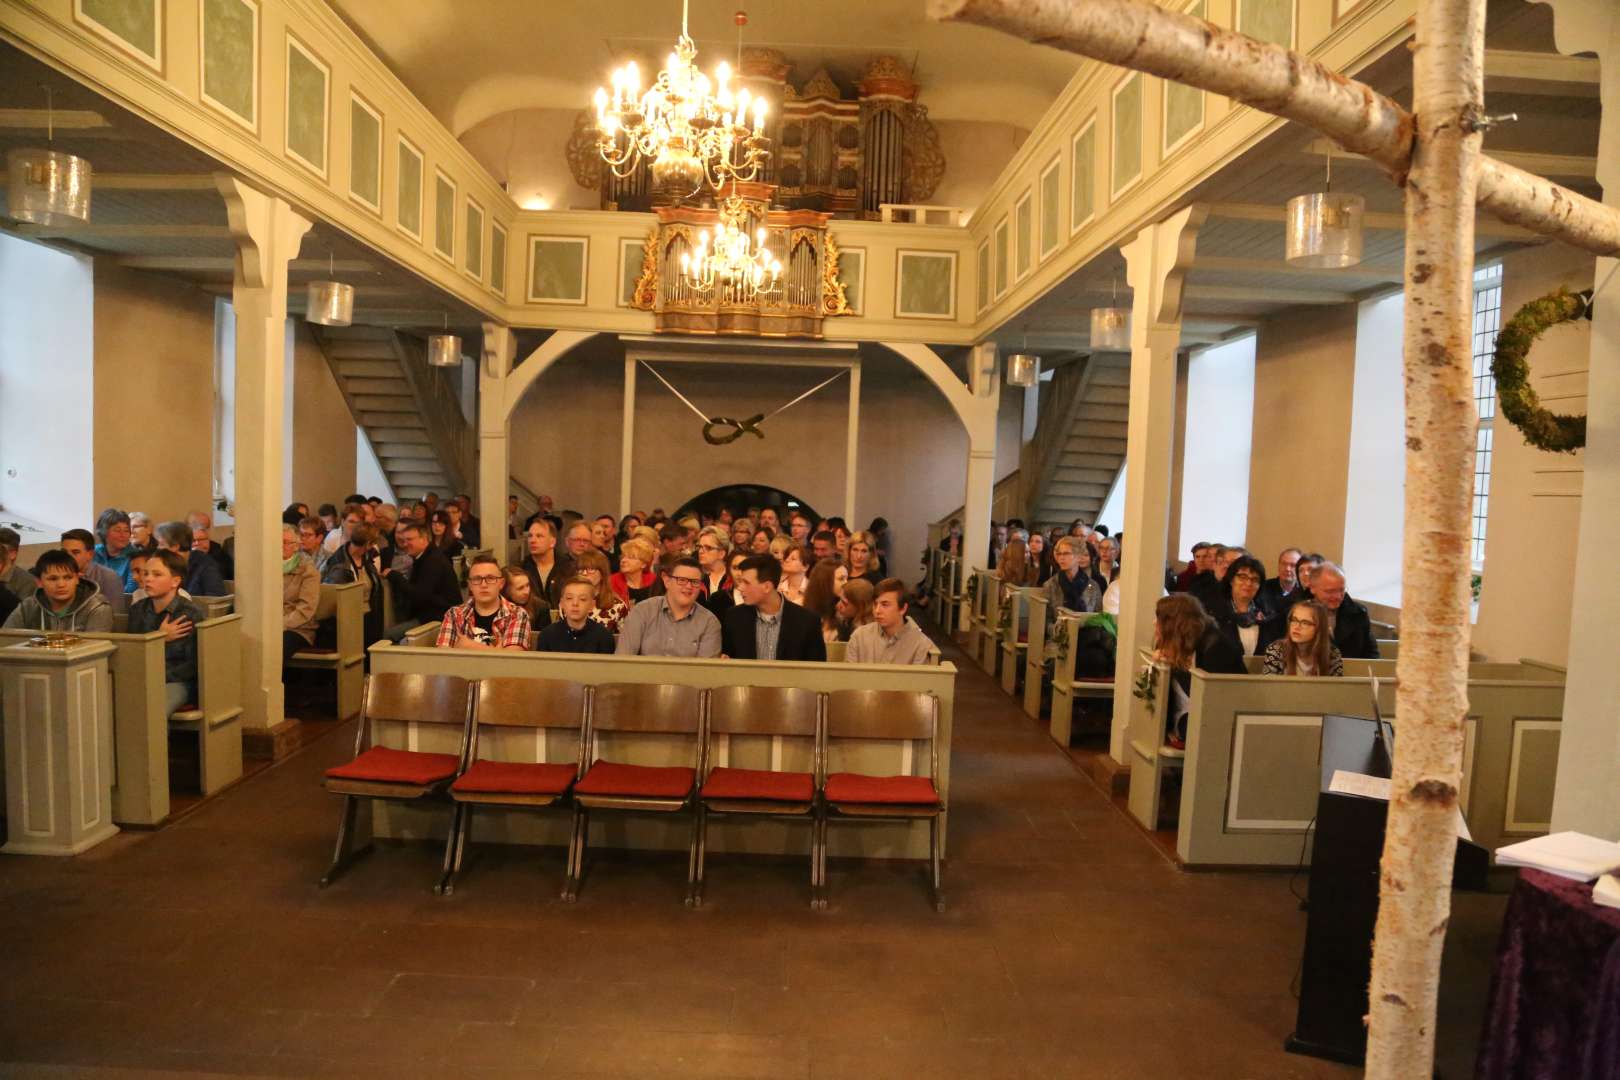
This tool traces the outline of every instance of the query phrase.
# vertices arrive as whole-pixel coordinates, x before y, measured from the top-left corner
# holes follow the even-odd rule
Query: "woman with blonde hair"
[[[595,548],[589,548],[575,558],[575,574],[591,582],[596,591],[594,608],[589,617],[617,636],[630,606],[616,594],[611,585],[612,572],[605,556]]]
[[[1343,676],[1342,654],[1332,641],[1325,607],[1314,600],[1297,601],[1289,608],[1285,617],[1285,635],[1270,644],[1264,652],[1264,674],[1307,676]]]
[[[873,606],[875,599],[875,585],[863,578],[852,578],[845,584],[841,596],[835,606],[838,624],[837,631],[838,640],[847,642],[852,632],[857,628],[873,621]]]
[[[809,574],[805,589],[803,606],[817,615],[822,621],[823,636],[826,641],[838,641],[837,604],[848,581],[848,569],[836,558],[827,558],[819,561]]]
[[[657,593],[660,584],[655,565],[657,550],[653,545],[637,537],[632,537],[620,546],[620,570],[610,576],[610,584],[613,591],[620,599],[630,606]]]
[[[864,579],[875,585],[882,579],[877,566],[876,557],[876,542],[872,534],[863,531],[851,534],[845,551],[845,560],[851,579]]]

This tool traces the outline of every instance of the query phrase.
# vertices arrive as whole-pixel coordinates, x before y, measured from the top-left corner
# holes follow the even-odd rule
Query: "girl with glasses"
[[[611,585],[611,571],[605,555],[591,547],[575,557],[575,574],[589,581],[596,590],[595,606],[589,618],[617,635],[631,607],[614,592]]]
[[[1293,603],[1286,613],[1286,634],[1266,648],[1264,674],[1310,676],[1343,676],[1342,654],[1333,643],[1325,607],[1313,600]]]

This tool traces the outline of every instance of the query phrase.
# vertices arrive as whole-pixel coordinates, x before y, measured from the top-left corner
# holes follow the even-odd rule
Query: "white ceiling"
[[[634,52],[661,60],[672,48],[680,26],[681,0],[412,0],[329,0],[332,6],[427,107],[458,137],[479,122],[518,108],[583,109],[623,55]],[[870,60],[887,52],[912,65],[922,89],[919,99],[936,119],[1009,122],[1027,129],[1044,112],[1080,64],[1078,57],[979,28],[931,22],[925,16],[925,0],[755,0],[691,0],[690,26],[704,71],[737,55],[736,10],[747,9],[744,45],[778,48],[795,64],[789,80],[801,84],[822,65],[847,88]]]

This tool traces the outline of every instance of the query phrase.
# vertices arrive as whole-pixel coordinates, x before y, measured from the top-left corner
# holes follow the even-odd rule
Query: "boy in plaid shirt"
[[[501,597],[504,577],[495,558],[487,554],[473,556],[468,568],[468,584],[472,599],[446,611],[436,643],[438,647],[527,650],[530,621],[526,611]]]

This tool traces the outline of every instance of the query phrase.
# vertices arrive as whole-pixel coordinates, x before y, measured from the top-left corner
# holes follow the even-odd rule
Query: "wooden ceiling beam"
[[[1285,217],[1285,208],[1281,205],[1217,202],[1208,204],[1211,218],[1283,224]],[[1476,218],[1476,235],[1538,243],[1545,243],[1547,238],[1524,228],[1503,223],[1490,214],[1478,214]],[[1365,216],[1365,224],[1368,229],[1384,231],[1404,231],[1404,216],[1398,213],[1368,212]]]
[[[1514,167],[1548,177],[1583,180],[1595,180],[1597,160],[1592,156],[1491,149],[1490,155],[1497,160]],[[1379,164],[1361,155],[1348,154],[1329,139],[1316,139],[1309,143],[1302,152],[1302,157],[1319,163],[1331,149],[1336,167],[1365,168],[1383,170]]]
[[[206,256],[143,256],[118,257],[117,265],[129,269],[164,272],[193,273],[217,273],[230,274],[234,272],[234,259]],[[372,263],[361,260],[337,260],[329,266],[335,273],[373,273],[376,268]],[[326,273],[329,269],[328,259],[295,259],[288,264],[291,272]]]
[[[1268,273],[1297,275],[1305,280],[1341,280],[1346,277],[1373,278],[1385,281],[1401,281],[1404,275],[1404,267],[1394,263],[1361,263],[1355,266],[1342,269],[1311,268],[1294,266],[1282,259],[1275,260],[1208,256],[1196,258],[1191,270],[1195,275],[1200,271],[1228,273]]]
[[[1598,59],[1549,53],[1498,49],[1487,49],[1485,56],[1485,85],[1487,93],[1510,93],[1598,99],[1600,93],[1600,63]]]
[[[92,190],[149,191],[166,192],[203,191],[217,196],[218,190],[211,173],[173,174],[160,173],[152,174],[124,174],[95,172],[92,179]],[[0,171],[0,185],[6,184],[8,177],[4,171]]]
[[[231,232],[228,226],[156,224],[128,225],[109,225],[81,224],[49,226],[20,223],[12,227],[18,235],[40,238],[57,238],[69,240],[112,239],[231,239]]]

